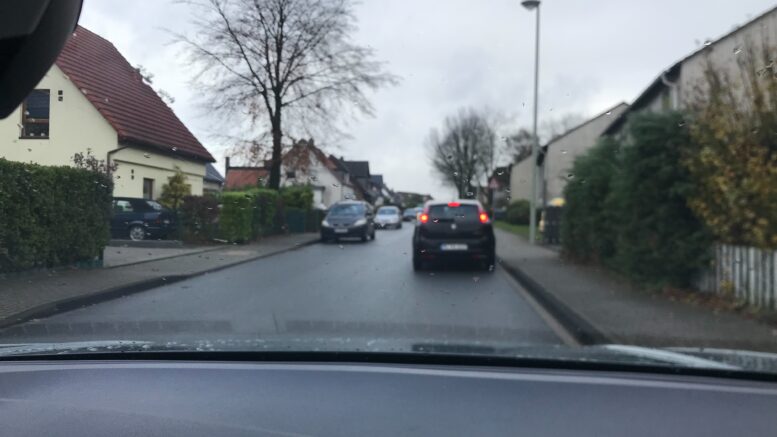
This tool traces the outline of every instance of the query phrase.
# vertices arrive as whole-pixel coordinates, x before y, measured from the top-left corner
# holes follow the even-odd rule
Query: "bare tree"
[[[428,139],[428,146],[430,150],[433,167],[438,171],[445,181],[456,187],[460,198],[474,197],[473,189],[479,188],[493,169],[496,152],[496,133],[492,123],[484,113],[471,109],[462,109],[454,116],[446,117],[442,132],[433,129]]]
[[[518,163],[531,156],[532,152],[532,148],[534,143],[533,136],[527,129],[520,129],[518,132],[505,138],[505,146],[507,155],[511,158],[513,163]]]
[[[278,189],[280,182],[280,171],[283,139],[289,134],[289,123],[304,126],[316,125],[331,127],[334,121],[347,110],[370,115],[374,111],[364,92],[397,82],[395,77],[383,71],[383,65],[373,59],[373,50],[353,43],[350,38],[356,27],[352,0],[182,0],[197,8],[193,36],[176,35],[177,40],[185,45],[199,84],[208,95],[213,109],[229,116],[237,124],[249,122],[252,127],[259,127],[270,133],[272,145],[269,187]]]
[[[570,113],[558,118],[552,118],[548,119],[541,124],[538,134],[541,140],[541,144],[545,144],[553,140],[573,128],[577,126],[585,120],[585,117],[580,114],[574,113]]]

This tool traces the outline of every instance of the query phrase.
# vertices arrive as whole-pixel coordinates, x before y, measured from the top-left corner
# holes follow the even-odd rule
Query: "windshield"
[[[342,205],[336,205],[331,208],[329,212],[329,216],[339,216],[360,215],[364,214],[365,210],[364,206],[356,204],[344,204]]]
[[[198,0],[133,2],[85,0],[80,22],[47,75],[0,124],[0,354],[20,354],[18,345],[46,345],[47,350],[88,342],[107,346],[121,340],[162,350],[312,351],[534,357],[582,362],[593,360],[717,368],[721,365],[771,372],[777,346],[777,11],[768,0],[718,2],[549,0],[519,1]]]

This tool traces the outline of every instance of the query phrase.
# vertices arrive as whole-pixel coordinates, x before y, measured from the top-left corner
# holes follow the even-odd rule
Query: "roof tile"
[[[85,28],[79,26],[64,48],[58,59],[55,63],[79,89],[116,131],[120,141],[159,149],[169,153],[173,151],[196,159],[215,162],[213,157],[180,120],[169,107],[149,85],[145,83],[142,77],[110,42]]]

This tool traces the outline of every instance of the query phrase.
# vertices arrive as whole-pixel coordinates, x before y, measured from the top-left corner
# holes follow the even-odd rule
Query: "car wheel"
[[[397,225],[397,229],[402,229],[403,225],[401,222]]]
[[[413,270],[416,271],[421,271],[423,268],[422,261],[415,256],[414,256],[412,260],[413,266]]]
[[[496,267],[496,258],[495,253],[492,252],[488,257],[484,263],[484,270],[489,271],[494,271]]]
[[[363,235],[361,237],[361,241],[363,242],[367,242],[368,240],[368,233],[365,231]]]
[[[146,233],[145,229],[141,226],[139,225],[135,225],[129,228],[129,236],[131,240],[136,241],[141,241],[145,239],[146,237]]]

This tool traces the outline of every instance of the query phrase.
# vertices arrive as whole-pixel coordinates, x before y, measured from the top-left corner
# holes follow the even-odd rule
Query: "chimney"
[[[230,157],[226,157],[225,160],[225,178],[227,173],[230,167]]]

